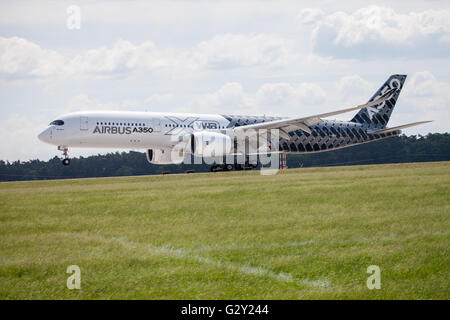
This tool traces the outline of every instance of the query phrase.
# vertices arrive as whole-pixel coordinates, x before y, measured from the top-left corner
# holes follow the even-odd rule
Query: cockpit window
[[[64,125],[64,121],[62,120],[55,120],[51,122],[50,125],[53,125],[60,126]]]

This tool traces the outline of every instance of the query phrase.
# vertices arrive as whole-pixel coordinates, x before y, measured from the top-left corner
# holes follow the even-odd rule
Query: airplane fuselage
[[[283,119],[282,117],[237,116],[229,115],[169,113],[101,111],[97,112],[82,112],[67,114],[57,118],[60,122],[52,124],[38,136],[44,142],[58,146],[71,147],[137,149],[171,148],[180,140],[177,138],[191,133],[195,130],[194,126],[200,126],[200,130],[224,133],[233,128],[245,125]],[[380,129],[380,127],[347,121],[334,121],[326,120],[321,123],[310,127],[311,134],[301,130],[290,132],[290,139],[280,138],[280,151],[295,153],[305,153],[327,151],[380,139],[400,134],[401,130],[380,134],[369,134],[368,130]]]
[[[40,140],[55,145],[64,152],[63,164],[69,164],[67,151],[69,147],[109,148],[126,149],[145,149],[149,162],[157,164],[181,163],[188,154],[203,158],[244,157],[245,163],[250,163],[249,156],[254,155],[274,154],[279,152],[294,153],[311,153],[328,151],[400,135],[401,129],[429,122],[422,121],[389,128],[387,125],[407,75],[394,74],[390,76],[367,102],[358,106],[304,117],[271,117],[212,114],[99,111],[82,112],[67,114],[55,120],[39,136]],[[327,120],[330,116],[354,111],[358,111],[350,121]],[[237,167],[238,162],[233,160],[234,164],[226,164],[228,168]],[[238,141],[244,136],[244,144]]]

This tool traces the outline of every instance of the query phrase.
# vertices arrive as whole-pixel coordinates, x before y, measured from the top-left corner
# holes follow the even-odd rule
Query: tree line
[[[0,160],[0,181],[12,181],[96,177],[147,175],[166,173],[181,173],[190,170],[197,172],[205,172],[210,170],[210,166],[205,164],[199,165],[190,164],[170,165],[156,165],[148,163],[144,153],[131,151],[129,152],[118,152],[86,157],[72,158],[70,166],[62,166],[60,157],[55,157],[47,161],[36,160],[11,162]],[[295,154],[287,154],[287,166],[291,168],[321,166],[394,163],[411,162],[450,161],[450,134],[431,133],[425,136],[409,136],[403,135],[352,147],[327,152],[301,155]]]

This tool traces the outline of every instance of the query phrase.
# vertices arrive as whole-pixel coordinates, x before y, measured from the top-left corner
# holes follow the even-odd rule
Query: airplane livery
[[[212,169],[219,167],[225,170],[239,169],[246,165],[257,166],[254,162],[249,163],[249,156],[283,152],[290,153],[308,153],[329,151],[387,138],[401,134],[401,129],[428,122],[424,121],[388,128],[386,127],[405,81],[407,75],[392,75],[371,98],[366,104],[327,113],[295,118],[207,114],[105,111],[92,111],[72,113],[60,116],[49,125],[38,137],[41,141],[57,146],[63,153],[63,165],[69,165],[68,149],[74,147],[140,149],[146,150],[147,158],[150,163],[157,164],[181,163],[190,155],[205,158],[211,157],[224,160],[213,163]],[[351,111],[359,111],[350,121],[327,120],[323,118]],[[242,137],[246,138],[243,149],[236,146]],[[243,163],[237,160],[239,154]]]

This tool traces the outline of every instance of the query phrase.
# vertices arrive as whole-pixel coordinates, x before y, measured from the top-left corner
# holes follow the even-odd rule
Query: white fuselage
[[[224,131],[230,122],[221,115],[207,114],[160,113],[152,112],[131,112],[109,111],[90,111],[67,114],[59,117],[54,121],[38,136],[40,140],[53,145],[67,147],[112,148],[137,149],[162,148],[171,148],[178,142],[180,137],[193,132],[195,127],[208,131]]]

